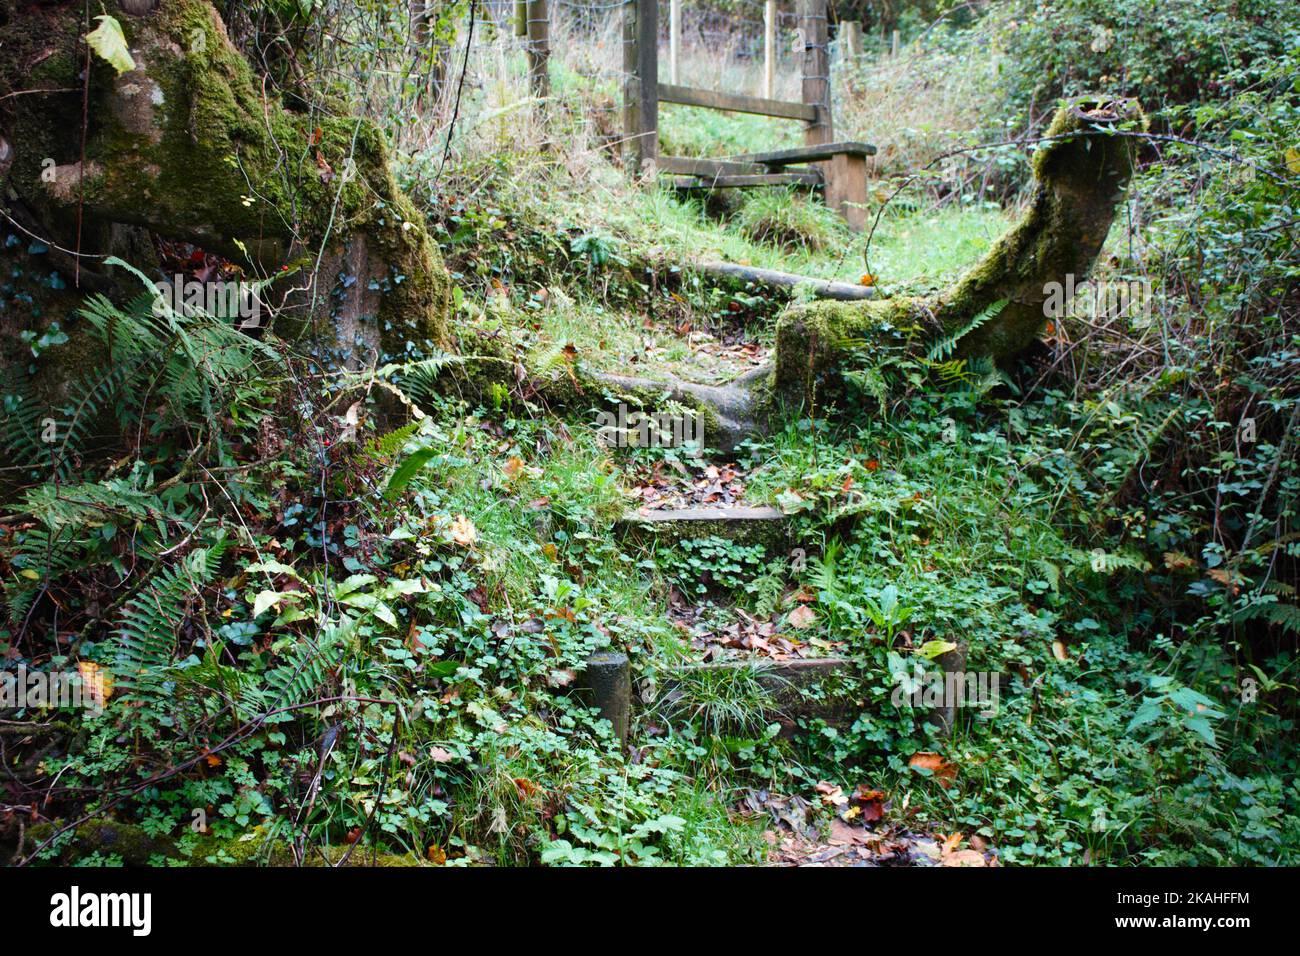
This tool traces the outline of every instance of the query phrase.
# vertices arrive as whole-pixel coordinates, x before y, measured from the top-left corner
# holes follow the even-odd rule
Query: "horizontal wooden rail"
[[[746,175],[721,175],[710,177],[696,177],[681,184],[682,188],[693,189],[747,188],[756,187],[783,186],[820,186],[824,180],[817,171],[801,172],[792,172]]]
[[[724,175],[739,175],[762,174],[768,171],[763,167],[752,163],[706,158],[670,156],[659,156],[656,162],[657,171],[663,173],[709,177]]]
[[[778,167],[820,161],[830,160],[839,155],[863,158],[877,153],[875,145],[852,141],[846,141],[800,147],[755,154],[748,154],[732,158],[732,162],[758,164],[771,167]]]
[[[818,119],[818,107],[814,105],[736,94],[711,91],[660,83],[658,87],[658,99],[663,102],[727,111],[739,112],[812,122]]]

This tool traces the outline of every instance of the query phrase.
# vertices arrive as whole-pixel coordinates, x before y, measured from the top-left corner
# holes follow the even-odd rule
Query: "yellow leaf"
[[[95,18],[100,24],[97,28],[86,36],[87,42],[93,51],[112,66],[119,74],[136,69],[136,65],[130,53],[120,24],[113,16],[102,15]]]
[[[524,470],[524,463],[522,459],[515,456],[508,458],[503,469],[506,476],[511,480],[516,479]]]
[[[1064,643],[1060,641],[1054,641],[1052,644],[1052,650],[1053,654],[1058,660],[1063,661],[1069,660],[1069,654]]]
[[[1286,164],[1289,171],[1300,176],[1300,150],[1295,147],[1290,147],[1285,151]]]
[[[27,568],[21,571],[21,575],[30,580],[40,580],[40,574],[34,569]]]

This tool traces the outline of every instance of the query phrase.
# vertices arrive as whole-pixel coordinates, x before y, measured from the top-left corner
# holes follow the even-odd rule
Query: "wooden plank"
[[[696,177],[696,182],[681,184],[681,188],[719,189],[724,188],[745,188],[779,186],[817,186],[822,184],[822,175],[818,170],[807,172],[792,172],[746,175],[721,175],[710,177]]]
[[[739,112],[812,122],[817,119],[817,111],[815,107],[797,103],[744,95],[703,90],[663,83],[658,85],[658,99],[664,102],[732,112]]]
[[[624,160],[627,171],[634,176],[640,176],[653,166],[658,150],[657,119],[658,115],[657,0],[628,0],[623,11],[624,77],[623,97],[624,111]]]
[[[734,162],[753,163],[773,167],[831,160],[837,155],[844,155],[864,157],[874,155],[877,151],[875,146],[855,141],[840,142],[801,147],[756,154],[748,154],[733,158]]]
[[[709,177],[721,175],[754,175],[766,173],[763,167],[751,163],[705,158],[670,156],[659,156],[656,162],[656,170],[662,173]]]

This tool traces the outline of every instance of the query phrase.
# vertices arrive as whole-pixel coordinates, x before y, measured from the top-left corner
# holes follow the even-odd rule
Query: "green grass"
[[[672,104],[661,104],[659,112],[660,150],[662,154],[719,158],[795,147],[802,144],[802,124],[796,121],[745,114],[729,113]]]
[[[683,200],[666,190],[647,190],[632,194],[628,201],[606,210],[605,225],[636,243],[646,243],[687,259],[715,259],[787,271],[819,278],[857,282],[864,270],[865,235],[854,235],[832,223],[821,223],[828,235],[822,249],[813,249],[805,245],[786,247],[749,238],[731,224],[706,216],[697,200]],[[999,209],[950,205],[924,213],[903,212],[883,217],[872,245],[872,268],[878,282],[887,289],[925,287],[954,277],[986,251],[1009,224],[1009,217]]]

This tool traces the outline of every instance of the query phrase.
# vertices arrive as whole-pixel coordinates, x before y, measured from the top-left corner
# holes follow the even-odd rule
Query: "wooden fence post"
[[[827,0],[799,0],[800,27],[805,45],[802,61],[802,102],[817,107],[819,116],[805,128],[804,142],[809,146],[821,145],[832,141],[833,133],[830,96],[828,41]]]
[[[670,29],[669,46],[670,62],[669,67],[671,84],[680,84],[679,65],[681,34],[681,0],[670,0]]]
[[[769,99],[775,99],[776,40],[777,8],[777,0],[766,0],[764,8],[764,83],[763,96]]]
[[[862,54],[861,39],[861,30],[859,21],[842,21],[840,25],[840,38],[842,42],[841,54],[844,60],[853,61]]]
[[[526,0],[528,64],[531,90],[534,97],[543,98],[549,96],[550,89],[548,68],[549,60],[549,11],[548,0]]]
[[[658,97],[657,24],[658,0],[626,0],[623,12],[624,77],[624,166],[632,176],[652,174],[658,151],[657,127]]]

